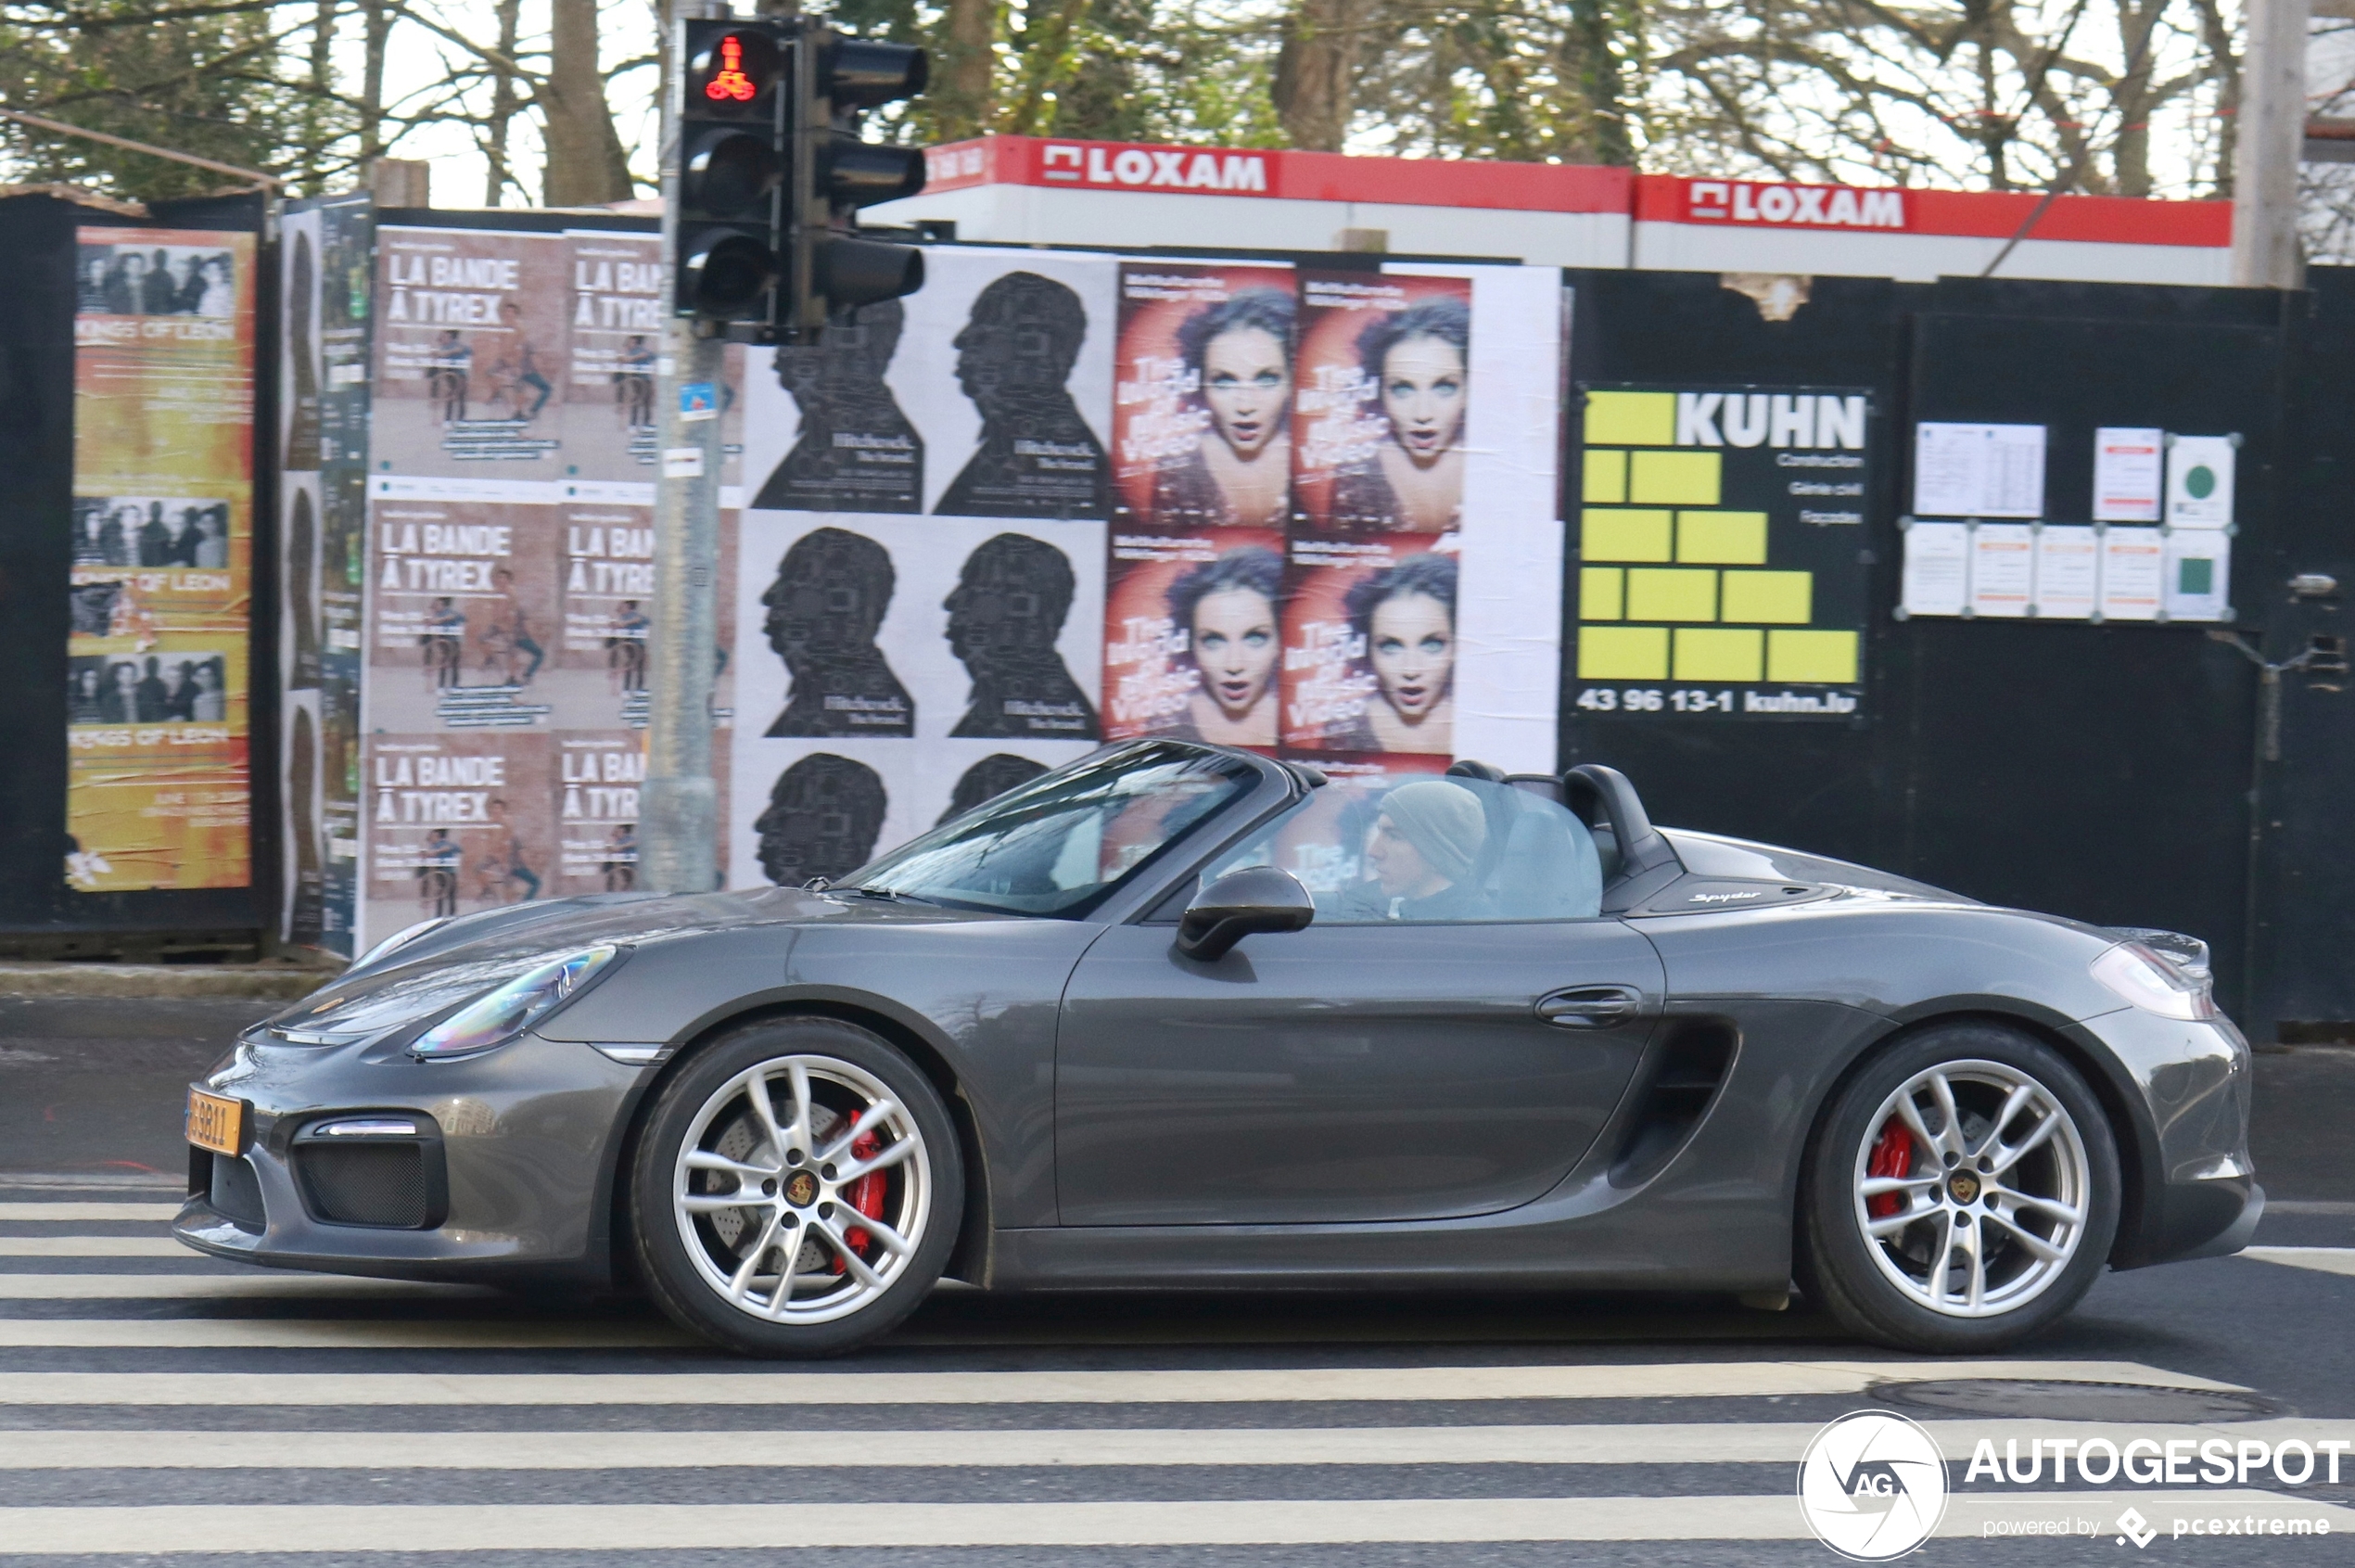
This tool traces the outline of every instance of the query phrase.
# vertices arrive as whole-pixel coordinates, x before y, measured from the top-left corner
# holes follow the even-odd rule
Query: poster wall
[[[363,465],[365,608],[354,646],[364,662],[361,777],[363,943],[437,914],[634,886],[653,602],[656,344],[661,330],[659,238],[636,231],[536,232],[385,228],[377,247],[375,378],[379,394]],[[729,462],[722,477],[721,662],[714,719],[731,722],[742,353],[731,351],[729,376],[716,393]]]
[[[86,227],[78,231],[72,548],[69,665],[68,886],[89,893],[243,887],[250,884],[248,655],[253,524],[251,475],[256,239],[250,233]]]
[[[731,886],[752,886],[838,875],[952,813],[1105,741],[1170,734],[1305,759],[1370,784],[1473,755],[1514,771],[1550,769],[1554,759],[1561,532],[1556,511],[1562,295],[1554,273],[1506,267],[1307,273],[1287,266],[934,248],[925,290],[867,312],[838,346],[759,352],[748,374],[745,448],[754,504],[743,521],[736,593],[738,707],[728,842]]]
[[[364,198],[342,198],[297,207],[283,215],[279,252],[281,309],[278,579],[279,590],[281,934],[284,940],[350,956],[357,920],[362,618],[366,572],[364,547],[373,208]]]
[[[1553,767],[1559,676],[1560,283],[1553,271],[1510,267],[1379,267],[1351,271],[935,246],[919,293],[867,309],[819,346],[734,351],[718,401],[724,444],[719,695],[724,881],[747,887],[843,873],[885,848],[1112,738],[1190,734],[1305,759],[1370,784],[1473,755],[1516,771]],[[659,241],[649,233],[386,227],[364,297],[367,433],[348,480],[363,514],[347,559],[365,594],[353,624],[360,943],[435,913],[633,886],[654,570],[655,391],[661,320]],[[321,529],[337,503],[325,359],[309,393],[322,427],[319,476],[286,487]],[[325,688],[289,715],[312,726],[313,783],[333,773]],[[332,567],[297,560],[290,510],[287,574],[331,580]],[[315,261],[324,357],[330,266]]]

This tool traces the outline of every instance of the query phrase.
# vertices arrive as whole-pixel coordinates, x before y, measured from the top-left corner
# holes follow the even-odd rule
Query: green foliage
[[[1000,134],[1255,147],[1281,146],[1283,138],[1267,92],[1276,36],[1269,19],[1192,0],[1012,0],[996,5],[989,131]],[[940,82],[947,32],[945,9],[915,0],[837,0],[826,12],[835,24],[867,36],[925,45],[934,51],[935,82]],[[961,128],[943,126],[935,102],[921,101],[882,111],[872,122],[911,143],[953,139]]]
[[[266,10],[153,20],[149,0],[77,0],[71,8],[20,4],[0,8],[0,104],[66,122],[264,172],[290,172],[308,162],[304,152],[347,132],[350,116],[337,104],[318,99],[282,73],[292,66]],[[0,152],[17,181],[70,181],[132,201],[187,196],[236,186],[230,176],[107,145],[0,121]]]

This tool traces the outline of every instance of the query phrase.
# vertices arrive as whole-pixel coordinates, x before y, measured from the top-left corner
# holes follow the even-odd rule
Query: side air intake
[[[1690,1139],[1722,1086],[1735,1056],[1738,1036],[1730,1021],[1712,1018],[1671,1019],[1669,1036],[1654,1059],[1608,1177],[1614,1187],[1634,1188],[1656,1177]]]

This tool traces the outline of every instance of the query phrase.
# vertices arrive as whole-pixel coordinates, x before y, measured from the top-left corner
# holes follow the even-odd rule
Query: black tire
[[[1883,1345],[1925,1353],[1988,1353],[2011,1345],[2069,1312],[2103,1269],[2118,1228],[2121,1192],[2116,1140],[2099,1102],[2057,1051],[2023,1030],[1982,1020],[1940,1025],[1903,1039],[1863,1064],[1825,1107],[1802,1167],[1799,1194],[1798,1281],[1805,1294],[1850,1332]],[[1950,1164],[1909,1134],[1898,1146],[1911,1148],[1913,1181],[1943,1167],[1934,1189],[1899,1201],[1946,1205],[1933,1224],[1927,1218],[1895,1232],[1886,1246],[1867,1236],[1857,1174],[1890,1122],[1881,1108],[1916,1077],[1943,1066],[1975,1063],[2007,1069],[2041,1088],[2067,1117],[2016,1169],[2025,1187],[2040,1166],[2051,1174],[2044,1179],[2081,1189],[2072,1249],[2049,1247],[2065,1227],[2038,1209],[2013,1210],[2028,1226],[2046,1225],[2048,1250],[2066,1251],[2065,1262],[2042,1259],[2016,1237],[2017,1228],[1984,1217],[2007,1198],[1990,1192],[1975,1175],[1975,1156]],[[1935,1309],[1923,1295],[1971,1272],[1965,1255],[1953,1250],[1950,1228],[1984,1240],[1988,1259],[1981,1317],[1960,1315],[1964,1305],[1950,1295]],[[1951,1079],[1966,1143],[1995,1091],[1997,1075],[1967,1068]],[[1992,1283],[2004,1268],[2018,1268],[2010,1288],[2028,1293],[2013,1307],[2002,1308]],[[1953,1172],[1973,1173],[1977,1200],[1957,1203]],[[1920,1268],[1920,1281],[1910,1292],[1890,1276]],[[2018,1113],[2006,1127],[2041,1128]],[[2077,1166],[2067,1136],[2073,1131],[2083,1165]],[[1933,1103],[1925,1124],[1942,1134]]]
[[[824,1357],[852,1350],[888,1332],[918,1306],[937,1281],[954,1245],[963,1208],[962,1160],[950,1115],[932,1081],[899,1051],[873,1033],[838,1019],[808,1017],[767,1021],[732,1032],[697,1050],[665,1084],[643,1114],[626,1211],[630,1238],[648,1293],[673,1322],[727,1349],[761,1358]],[[841,1078],[882,1085],[913,1130],[912,1153],[884,1178],[900,1208],[885,1210],[910,1240],[908,1253],[883,1262],[879,1285],[863,1288],[867,1300],[825,1321],[781,1321],[728,1299],[727,1285],[709,1271],[753,1250],[746,1228],[770,1210],[797,1224],[795,1259],[806,1269],[813,1249],[838,1279],[848,1261],[824,1243],[821,1228],[840,1205],[812,1201],[806,1209],[789,1209],[781,1201],[682,1219],[673,1181],[706,1179],[679,1170],[684,1143],[703,1115],[697,1148],[713,1151],[717,1128],[733,1127],[730,1136],[755,1140],[753,1150],[734,1157],[768,1164],[767,1142],[753,1128],[749,1090],[738,1088],[732,1120],[704,1113],[742,1075],[787,1059],[835,1064]],[[836,1119],[783,1175],[817,1174],[816,1154],[849,1123]],[[861,1242],[857,1214],[840,1206],[844,1219],[831,1221],[857,1245]],[[851,1093],[821,1076],[810,1098]],[[751,1261],[750,1273],[765,1256],[783,1267],[784,1248],[774,1244]],[[852,1100],[830,1115],[847,1117],[858,1112]],[[732,1217],[737,1228],[732,1238],[715,1229]],[[789,1283],[783,1291],[788,1311],[800,1300]]]

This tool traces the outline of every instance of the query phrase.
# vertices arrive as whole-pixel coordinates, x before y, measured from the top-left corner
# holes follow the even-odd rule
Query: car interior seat
[[[1487,894],[1500,917],[1510,919],[1559,919],[1594,914],[1599,901],[1602,878],[1599,858],[1589,835],[1578,832],[1567,812],[1546,809],[1533,797],[1559,802],[1559,785],[1545,775],[1508,776],[1492,765],[1467,760],[1450,766],[1448,775],[1513,787],[1480,792],[1488,827],[1482,855],[1474,870],[1475,885]]]

